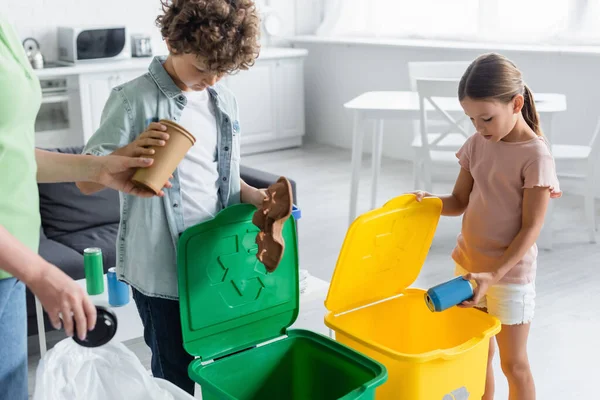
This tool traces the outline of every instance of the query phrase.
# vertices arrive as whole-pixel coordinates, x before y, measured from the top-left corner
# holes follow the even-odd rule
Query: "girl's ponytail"
[[[522,109],[522,114],[524,119],[532,130],[539,136],[544,136],[540,125],[539,116],[537,112],[533,95],[531,91],[525,83],[523,97],[524,95],[524,105]]]

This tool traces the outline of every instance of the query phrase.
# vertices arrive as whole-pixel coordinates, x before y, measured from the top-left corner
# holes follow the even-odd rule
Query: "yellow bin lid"
[[[426,198],[418,203],[414,195],[408,194],[394,198],[380,208],[368,212],[358,217],[349,228],[339,256],[325,304],[329,311],[338,314],[368,305],[400,294],[416,280],[424,263],[435,233],[442,209],[442,201],[438,198]]]

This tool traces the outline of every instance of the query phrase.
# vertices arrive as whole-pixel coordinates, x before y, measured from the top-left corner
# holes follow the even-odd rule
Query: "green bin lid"
[[[258,250],[255,239],[259,229],[251,222],[255,207],[247,204],[239,204],[224,209],[213,219],[187,229],[182,235],[178,243],[178,279],[182,328],[184,347],[188,353],[207,361],[240,351],[281,336],[297,317],[299,306],[298,254],[295,220],[290,217],[284,225],[282,234],[285,242],[285,252],[277,270],[268,274],[263,264],[255,258]]]

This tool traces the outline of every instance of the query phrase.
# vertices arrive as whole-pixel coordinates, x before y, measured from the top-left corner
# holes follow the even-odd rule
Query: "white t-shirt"
[[[218,181],[219,177],[217,155],[217,130],[215,113],[207,90],[192,92],[183,92],[187,99],[187,105],[183,110],[179,124],[186,128],[197,140],[179,165],[179,170],[183,207],[184,223],[185,229],[212,218],[216,215],[221,208],[218,192]]]

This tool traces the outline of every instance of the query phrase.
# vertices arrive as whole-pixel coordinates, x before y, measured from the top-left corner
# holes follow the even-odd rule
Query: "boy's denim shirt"
[[[120,193],[121,217],[117,240],[117,276],[146,295],[171,299],[178,299],[176,246],[184,225],[181,190],[178,169],[173,174],[172,189],[164,189],[165,197],[142,198]],[[150,122],[166,119],[178,122],[188,101],[162,66],[165,58],[156,56],[149,66],[149,72],[140,77],[113,89],[103,111],[99,128],[85,146],[84,154],[106,155],[130,143],[146,129]],[[237,104],[231,92],[219,84],[208,89],[215,112],[218,137],[219,198],[222,205],[227,206],[240,202],[240,133]],[[197,142],[196,146],[203,145]]]

